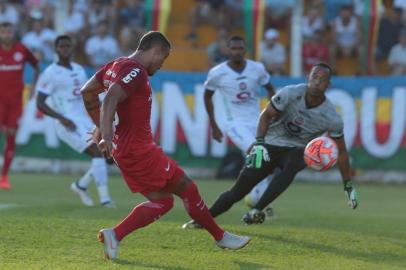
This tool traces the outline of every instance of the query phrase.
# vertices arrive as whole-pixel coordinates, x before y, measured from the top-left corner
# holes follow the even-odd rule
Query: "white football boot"
[[[117,258],[118,252],[119,242],[116,238],[113,229],[103,229],[99,231],[98,236],[98,240],[102,243],[104,244],[104,257],[107,259],[112,260]]]
[[[238,250],[244,247],[250,242],[251,238],[246,236],[241,236],[235,235],[226,231],[225,231],[222,239],[216,242],[217,246],[224,249]]]
[[[79,187],[78,186],[76,182],[74,182],[70,185],[70,189],[79,196],[83,204],[87,206],[93,206],[94,204],[92,199],[86,190]]]

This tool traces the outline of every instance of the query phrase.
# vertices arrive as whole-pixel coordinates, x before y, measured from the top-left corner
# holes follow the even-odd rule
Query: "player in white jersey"
[[[92,157],[90,168],[81,179],[71,184],[72,191],[79,195],[84,205],[91,206],[94,204],[90,196],[87,192],[87,188],[93,177],[96,183],[98,193],[101,205],[110,208],[115,207],[110,197],[108,189],[108,174],[106,162],[96,145],[89,138],[94,126],[86,112],[80,92],[81,87],[86,83],[87,77],[84,69],[79,65],[71,61],[73,49],[72,39],[66,35],[61,35],[56,38],[55,43],[55,51],[58,56],[58,62],[54,63],[47,67],[41,75],[37,84],[37,105],[38,109],[47,115],[55,119],[54,123],[58,137],[76,151],[80,153],[85,153]],[[50,98],[50,105],[46,100]]]
[[[219,128],[214,115],[214,108],[212,98],[216,91],[220,92],[224,111],[226,115],[224,130],[228,138],[246,155],[249,148],[255,140],[255,136],[256,126],[260,112],[260,93],[261,87],[265,87],[269,99],[274,93],[274,89],[270,81],[270,76],[262,63],[250,60],[245,58],[246,46],[244,39],[235,35],[228,40],[228,48],[229,60],[222,63],[214,67],[209,71],[205,85],[205,93],[204,97],[205,105],[209,118],[212,129],[212,135],[214,139],[220,142],[223,137],[221,129]],[[256,185],[246,197],[247,204],[252,205],[256,203],[262,195],[269,183],[269,179],[265,179]],[[267,213],[273,214],[272,208],[269,207]]]
[[[250,147],[255,141],[255,136],[256,126],[260,112],[260,91],[262,86],[266,89],[268,97],[271,98],[274,93],[274,89],[270,81],[270,76],[262,63],[250,60],[245,58],[246,48],[245,40],[237,35],[229,39],[227,43],[229,60],[217,65],[210,70],[204,84],[205,88],[204,100],[210,123],[212,130],[212,137],[220,143],[224,136],[222,131],[218,125],[214,113],[214,106],[212,98],[216,91],[220,92],[225,116],[224,131],[228,137],[242,152],[245,157]],[[269,182],[266,178],[253,188],[249,197],[250,203],[255,204],[268,186]],[[192,228],[201,226],[191,221],[184,224],[182,228]],[[268,212],[273,213],[272,208],[268,207]]]
[[[211,214],[215,217],[229,210],[233,204],[240,200],[260,181],[277,167],[281,168],[281,172],[275,175],[263,195],[254,208],[245,215],[242,220],[248,224],[264,222],[265,215],[262,211],[265,207],[279,196],[292,182],[296,174],[305,168],[303,156],[304,149],[307,143],[314,138],[326,132],[332,137],[337,144],[339,152],[338,163],[349,205],[354,210],[358,204],[357,194],[350,179],[350,172],[349,159],[345,144],[343,133],[343,123],[334,106],[325,96],[325,92],[329,85],[332,71],[328,65],[320,63],[313,66],[309,76],[307,84],[302,84],[284,87],[274,95],[269,103],[260,116],[257,128],[256,141],[251,150],[244,167],[233,187],[221,195],[210,209]]]

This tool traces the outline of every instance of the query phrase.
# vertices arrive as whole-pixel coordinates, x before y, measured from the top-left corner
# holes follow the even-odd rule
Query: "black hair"
[[[153,47],[156,46],[167,47],[169,50],[171,47],[171,45],[169,41],[161,32],[155,31],[150,31],[145,34],[142,37],[139,43],[137,50],[148,50]]]
[[[71,42],[72,44],[72,38],[68,35],[61,35],[57,36],[57,37],[54,42],[54,46],[57,47],[59,42],[62,40],[67,40]]]
[[[232,41],[242,41],[245,45],[245,39],[243,37],[239,36],[233,36],[229,38],[227,42],[228,47]]]
[[[323,68],[327,70],[329,74],[329,77],[331,77],[333,73],[333,71],[331,67],[327,64],[322,62],[320,62],[318,63],[312,66],[314,67],[311,68],[315,68],[318,67]]]

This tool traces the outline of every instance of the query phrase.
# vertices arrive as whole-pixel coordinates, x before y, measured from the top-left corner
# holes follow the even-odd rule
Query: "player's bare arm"
[[[256,138],[264,138],[266,134],[270,123],[273,118],[279,115],[279,112],[275,109],[271,103],[272,102],[269,102],[265,109],[261,112],[257,128]]]
[[[116,110],[118,104],[123,101],[128,97],[126,93],[119,84],[114,83],[110,87],[108,91],[106,96],[103,101],[100,112],[100,126],[101,140],[98,145],[101,152],[105,154],[106,157],[110,157],[112,148],[112,140],[114,131],[113,128],[113,123]]]
[[[338,139],[334,139],[337,145],[339,153],[338,160],[338,165],[342,178],[342,179],[344,186],[344,190],[348,199],[348,203],[351,208],[354,209],[358,206],[358,198],[357,193],[351,182],[351,177],[349,161],[349,156],[347,151],[345,142],[344,137],[342,137]]]
[[[64,125],[68,130],[75,131],[76,129],[76,125],[69,119],[60,114],[47,105],[46,100],[48,96],[48,95],[39,92],[36,99],[36,103],[38,110],[39,110],[45,114],[60,121],[62,125]]]
[[[204,98],[205,107],[209,117],[209,121],[212,129],[212,135],[215,140],[219,142],[221,142],[223,135],[221,131],[216,122],[214,114],[214,107],[213,103],[212,98],[215,92],[210,90],[205,89]]]
[[[265,90],[266,88],[268,100],[271,100],[272,96],[276,93],[275,92],[273,85],[270,83],[266,83],[268,84],[264,85]]]
[[[101,104],[99,98],[99,94],[103,92],[103,85],[97,80],[95,76],[92,76],[81,89],[81,93],[84,103],[86,110],[91,118],[94,124],[98,127],[100,126],[100,108]]]
[[[39,65],[37,63],[36,65],[32,65],[33,71],[33,79],[30,88],[29,97],[32,98],[34,96],[35,92],[35,88],[37,81],[39,77],[40,71]]]

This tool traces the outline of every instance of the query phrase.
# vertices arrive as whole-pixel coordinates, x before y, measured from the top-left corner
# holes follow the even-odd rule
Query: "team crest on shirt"
[[[242,92],[243,91],[247,89],[247,84],[245,82],[241,82],[240,84],[239,82],[239,88]]]
[[[296,125],[300,125],[299,126],[304,124],[304,118],[300,116],[296,117],[293,121]]]
[[[23,54],[20,52],[15,52],[13,56],[13,59],[17,62],[21,62],[23,58]]]

